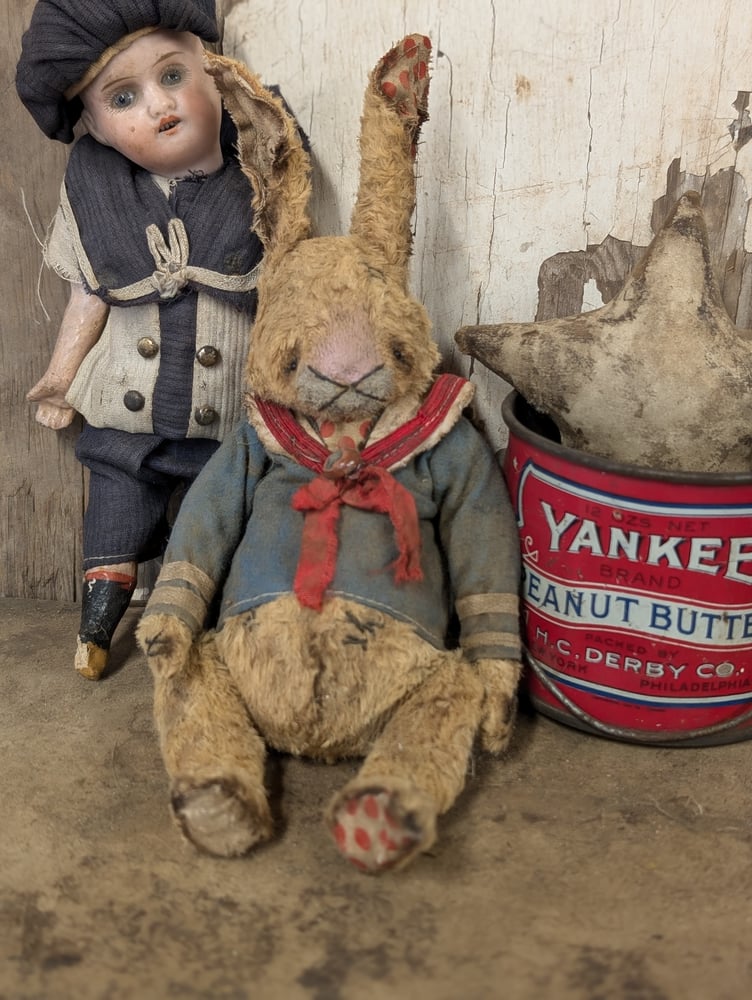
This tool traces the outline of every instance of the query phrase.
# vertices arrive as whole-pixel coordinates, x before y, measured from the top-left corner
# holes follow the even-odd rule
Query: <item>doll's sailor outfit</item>
[[[47,263],[68,280],[79,281],[111,307],[104,331],[79,368],[66,399],[87,421],[77,446],[77,456],[96,476],[104,475],[107,483],[94,483],[85,523],[84,567],[149,558],[161,546],[149,537],[160,521],[176,479],[192,479],[220,441],[232,430],[241,415],[243,374],[256,300],[255,290],[262,254],[261,243],[251,230],[250,188],[233,154],[234,126],[225,114],[222,128],[223,166],[211,175],[161,183],[113,150],[84,135],[73,148],[62,187],[60,205],[46,248]]]

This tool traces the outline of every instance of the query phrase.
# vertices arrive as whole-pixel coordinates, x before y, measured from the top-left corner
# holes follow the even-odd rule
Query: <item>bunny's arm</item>
[[[242,423],[234,434],[225,440],[203,469],[183,500],[165,555],[162,569],[139,625],[139,639],[148,656],[156,655],[155,637],[163,631],[167,619],[172,620],[171,631],[182,638],[178,645],[184,646],[182,639],[191,639],[204,629],[216,594],[220,591],[252,507],[255,488],[265,468],[265,452],[254,432],[247,423]]]
[[[517,526],[505,483],[496,459],[487,443],[469,421],[463,418],[437,447],[432,462],[439,499],[439,535],[447,561],[452,598],[461,625],[460,644],[467,659],[473,661],[485,658],[520,660],[519,609],[520,556]]]
[[[519,629],[519,597],[520,563],[518,532],[513,510],[499,465],[485,440],[468,421],[463,418],[437,448],[437,480],[443,483],[439,521],[439,532],[447,559],[455,608],[460,622],[460,646],[483,683],[484,695],[480,733],[481,747],[497,754],[505,749],[511,736],[517,701],[516,695],[521,672],[521,643]]]

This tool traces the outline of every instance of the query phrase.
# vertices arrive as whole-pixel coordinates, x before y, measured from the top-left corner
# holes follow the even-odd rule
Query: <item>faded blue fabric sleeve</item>
[[[430,460],[439,508],[439,531],[442,547],[446,555],[452,599],[460,624],[460,645],[468,659],[493,658],[520,659],[519,603],[520,559],[518,533],[512,505],[500,467],[487,442],[466,418],[462,418],[449,435],[436,446]]]
[[[252,510],[254,491],[266,465],[266,454],[255,432],[247,422],[243,423],[218,449],[203,469],[185,496],[172,531],[160,574],[143,615],[170,614],[185,622],[195,634],[206,626],[208,614],[217,593],[221,590],[233,556]]]

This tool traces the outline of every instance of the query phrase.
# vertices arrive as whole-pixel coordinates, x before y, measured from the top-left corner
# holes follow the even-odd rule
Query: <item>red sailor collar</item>
[[[360,454],[361,461],[365,464],[391,469],[403,463],[413,454],[423,449],[434,437],[438,439],[451,428],[472,396],[473,386],[467,379],[451,374],[442,374],[437,377],[416,413],[394,430],[365,447]],[[316,472],[321,472],[330,456],[329,450],[302,427],[292,411],[275,403],[254,397],[253,402],[265,427],[283,450],[302,465]]]

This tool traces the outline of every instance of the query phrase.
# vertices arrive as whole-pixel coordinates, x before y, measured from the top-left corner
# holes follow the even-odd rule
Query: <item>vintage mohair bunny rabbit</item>
[[[518,593],[519,557],[515,522],[497,463],[487,444],[461,412],[473,396],[470,382],[452,375],[434,376],[438,358],[425,309],[408,292],[415,144],[426,114],[430,41],[413,34],[383,57],[369,78],[362,120],[360,185],[349,236],[308,239],[309,160],[281,103],[238,63],[211,56],[210,69],[239,128],[241,162],[254,187],[257,230],[267,251],[248,365],[247,420],[219,450],[184,499],[158,581],[138,630],[155,678],[155,716],[171,787],[172,808],[184,833],[197,847],[219,856],[239,855],[272,835],[273,823],[264,784],[266,747],[327,762],[364,756],[360,771],[330,803],[325,819],[342,855],[370,873],[403,865],[435,842],[437,818],[461,793],[476,735],[484,749],[500,752],[509,740],[519,674]],[[447,648],[447,632],[457,616],[460,648]]]

